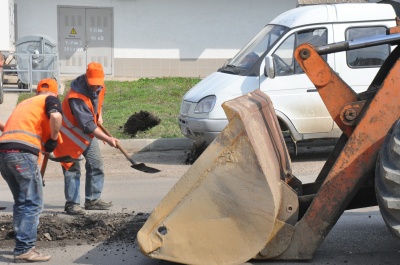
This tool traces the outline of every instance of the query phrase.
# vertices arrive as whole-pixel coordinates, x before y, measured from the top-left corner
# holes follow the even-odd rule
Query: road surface
[[[108,213],[139,212],[149,213],[167,193],[189,167],[184,164],[186,154],[182,151],[145,152],[134,155],[134,159],[160,169],[161,173],[153,174],[145,174],[131,168],[129,162],[117,151],[103,154],[105,164],[106,180],[103,196],[104,200],[113,200],[114,206]],[[377,207],[359,209],[345,212],[316,252],[314,258],[306,264],[399,264],[400,260],[400,240],[391,235],[386,227]],[[136,244],[111,243],[103,242],[71,245],[54,242],[50,244],[38,243],[38,247],[52,256],[52,261],[43,264],[53,264],[57,265],[70,264],[123,264],[170,265],[175,264],[170,262],[150,259],[141,254]],[[292,156],[293,174],[305,183],[313,181],[322,167],[331,149],[323,147],[300,148],[298,156]],[[62,214],[64,204],[62,172],[60,166],[50,161],[45,174],[46,185],[44,189],[45,197],[45,214],[56,213]],[[3,180],[0,180],[0,204],[8,207],[1,214],[11,214],[12,202],[11,195]],[[5,249],[0,249],[0,263],[6,264],[12,261],[12,247]],[[271,264],[305,264],[304,262],[256,261],[252,260],[246,263],[250,265]],[[83,182],[81,188],[81,197],[83,198]]]

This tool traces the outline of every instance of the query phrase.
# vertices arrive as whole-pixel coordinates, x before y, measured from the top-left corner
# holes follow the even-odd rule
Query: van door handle
[[[307,92],[317,92],[317,89],[307,89]]]

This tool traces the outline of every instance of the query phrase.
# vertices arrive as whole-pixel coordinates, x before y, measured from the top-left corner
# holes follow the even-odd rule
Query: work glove
[[[58,144],[57,140],[54,140],[50,138],[50,139],[47,140],[44,146],[45,151],[49,153],[51,153],[57,146],[57,142]]]

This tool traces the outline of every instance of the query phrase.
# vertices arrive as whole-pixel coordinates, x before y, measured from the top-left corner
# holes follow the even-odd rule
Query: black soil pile
[[[130,243],[134,244],[138,232],[148,218],[149,214],[140,213],[136,214],[122,213],[113,214],[103,213],[97,213],[80,216],[72,216],[64,214],[54,213],[56,214],[42,214],[39,222],[37,243],[46,242],[48,245],[52,243],[56,245],[89,244],[104,241],[111,243]],[[14,238],[12,215],[0,215],[0,249],[7,247],[11,248],[15,245]]]
[[[124,132],[134,138],[136,134],[140,131],[145,131],[150,129],[158,125],[161,121],[159,118],[152,114],[146,111],[140,111],[139,113],[135,113],[129,117],[123,128]]]
[[[207,147],[208,146],[205,141],[195,141],[192,146],[189,147],[186,151],[187,155],[186,156],[185,164],[188,165],[193,164],[204,151]]]

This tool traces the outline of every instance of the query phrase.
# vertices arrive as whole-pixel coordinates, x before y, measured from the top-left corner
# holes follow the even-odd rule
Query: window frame
[[[383,44],[376,46],[368,47],[357,49],[346,51],[346,62],[347,66],[351,69],[377,68],[381,67],[384,61],[385,61],[391,50],[389,44]],[[377,49],[380,49],[377,47],[382,47],[386,46],[387,48],[387,52],[386,57],[382,58],[360,58],[360,60],[366,60],[364,61],[370,60],[379,59],[383,60],[381,64],[356,65],[352,64],[354,62],[358,60],[358,55],[356,56],[352,55],[356,53],[363,54],[371,54],[376,53]],[[362,26],[350,27],[345,30],[345,40],[348,41],[354,40],[354,38],[352,39],[350,34],[348,33],[352,30],[363,29],[368,32],[368,29],[377,28],[381,28],[385,31],[383,32],[386,33],[388,29],[385,25],[372,25],[370,26]],[[359,39],[363,38],[380,35],[381,34],[377,34],[373,35],[364,35]],[[356,59],[352,62],[349,61],[351,57],[356,57],[357,59]],[[372,50],[376,50],[373,53]],[[382,53],[384,52],[382,48]]]
[[[274,67],[276,72],[276,76],[289,76],[299,74],[303,74],[304,72],[294,57],[294,52],[297,47],[298,47],[299,43],[299,34],[307,32],[308,34],[312,34],[313,37],[315,32],[318,30],[323,30],[323,32],[320,36],[320,37],[324,36],[325,38],[324,43],[320,44],[321,45],[326,45],[328,42],[328,28],[323,26],[319,26],[321,27],[311,28],[301,29],[297,31],[296,31],[289,35],[282,41],[277,49],[272,53],[272,57],[274,61]],[[291,63],[290,65],[292,69],[291,73],[283,74],[278,73],[277,69],[278,69],[275,56],[273,56],[280,52],[279,51],[284,44],[285,46],[285,42],[289,40],[291,38],[293,38],[293,34],[295,37],[293,42],[292,57],[287,59],[291,59]],[[317,38],[310,38],[310,39],[306,41],[303,41],[299,44],[301,44],[305,43],[310,41],[309,40],[313,40],[315,46],[315,40],[316,42]],[[322,55],[322,56],[326,62],[327,59],[327,55]],[[312,41],[309,43],[313,44],[313,42]]]

